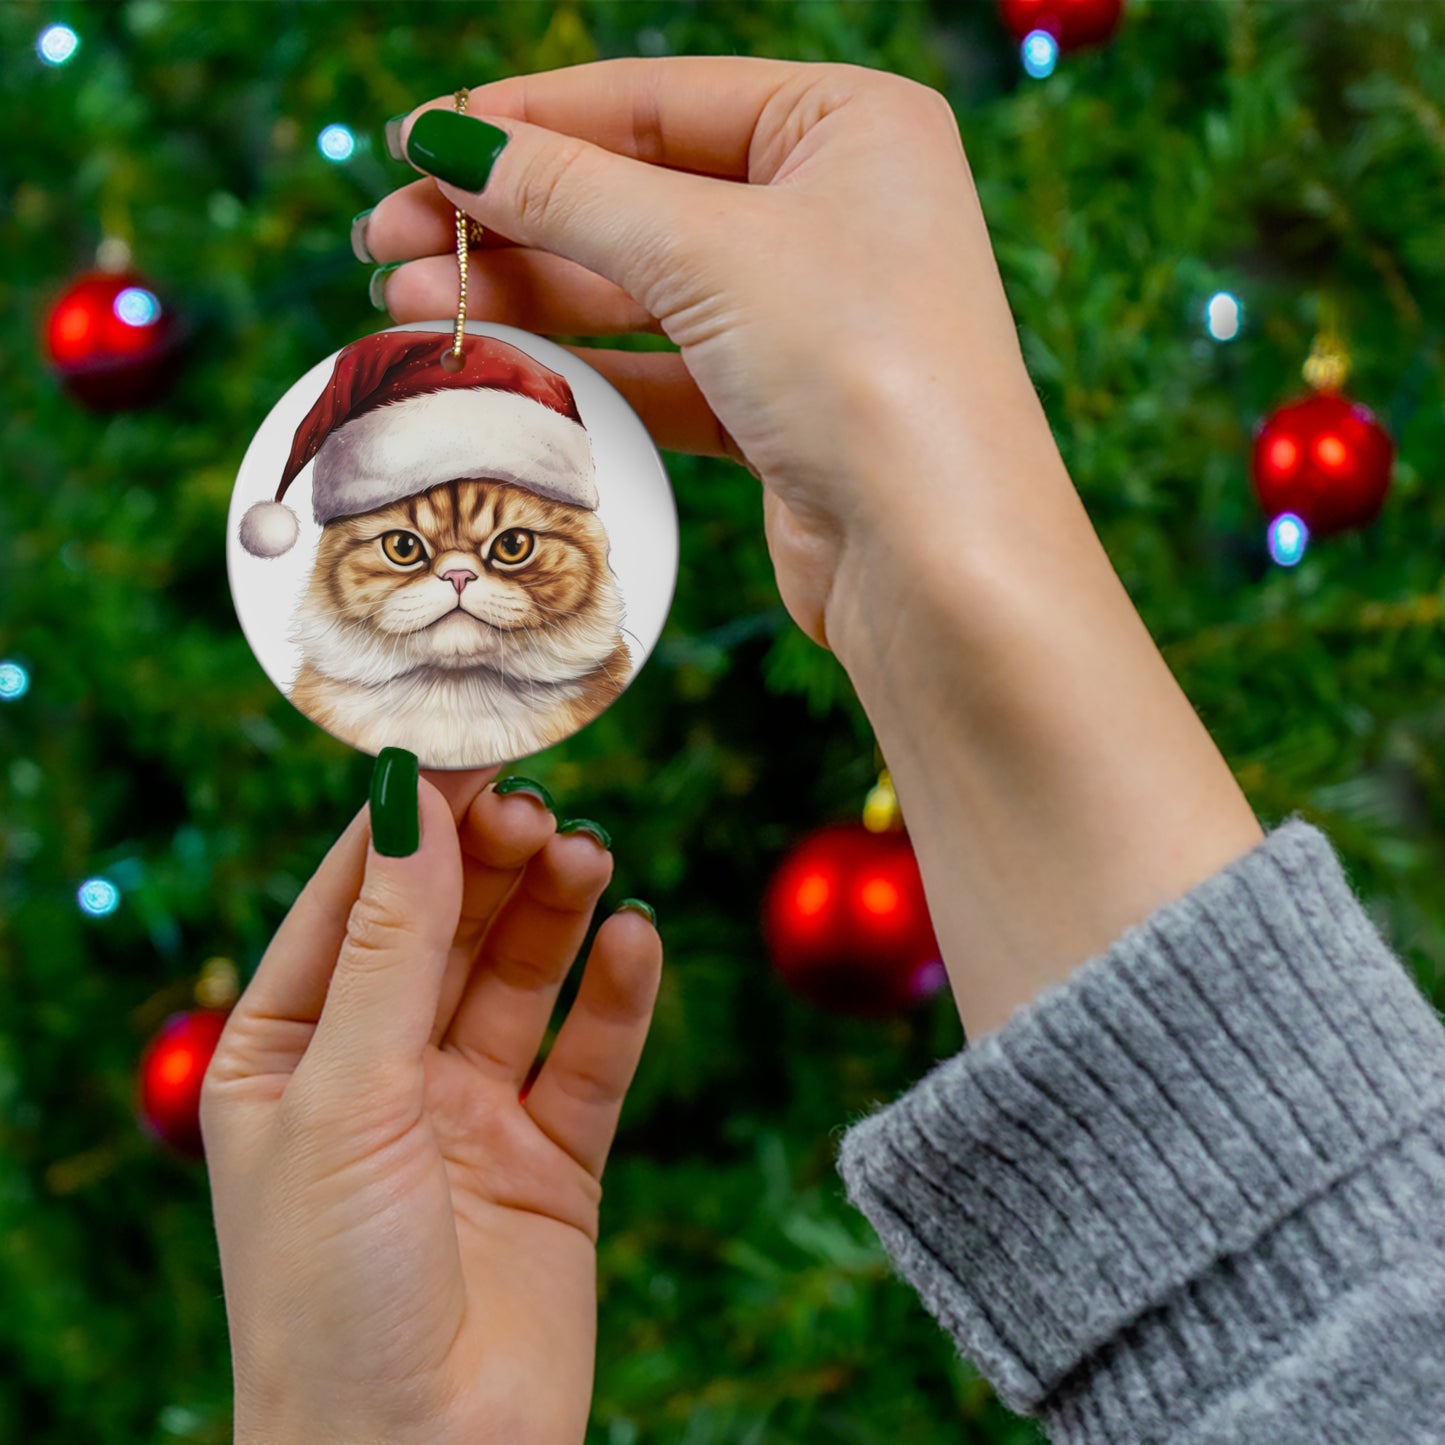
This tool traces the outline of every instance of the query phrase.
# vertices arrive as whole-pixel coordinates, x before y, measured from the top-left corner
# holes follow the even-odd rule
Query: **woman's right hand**
[[[581,352],[626,395],[663,448],[735,455],[762,479],[768,541],[782,598],[795,620],[846,667],[888,761],[922,872],[932,919],[968,1035],[978,1037],[1145,917],[1255,845],[1261,830],[1228,767],[1164,662],[1097,539],[1065,467],[1026,369],[954,118],[942,96],[904,78],[853,67],[720,57],[612,61],[505,80],[472,91],[468,118],[440,98],[388,130],[440,182],[443,167],[464,185],[420,181],[377,205],[363,237],[379,260],[415,259],[385,277],[385,303],[397,320],[447,318],[457,302],[453,204],[511,243],[473,251],[472,314],[546,334],[666,333],[679,353]]]
[[[783,600],[805,632],[836,651],[856,620],[850,613],[908,586],[923,549],[956,547],[959,520],[1001,514],[1018,499],[991,495],[1002,455],[1012,472],[1064,476],[1051,435],[1026,370],[953,114],[939,93],[902,77],[856,67],[731,57],[612,60],[505,80],[472,90],[468,116],[445,115],[437,136],[411,135],[423,112],[452,112],[451,98],[436,99],[388,129],[393,148],[435,176],[394,192],[375,207],[357,240],[378,262],[410,261],[383,277],[385,307],[397,321],[444,318],[457,306],[453,204],[486,226],[490,244],[472,252],[468,297],[472,315],[545,334],[602,336],[659,331],[679,345],[680,353],[579,350],[625,394],[662,448],[734,456],[764,482],[767,535]]]

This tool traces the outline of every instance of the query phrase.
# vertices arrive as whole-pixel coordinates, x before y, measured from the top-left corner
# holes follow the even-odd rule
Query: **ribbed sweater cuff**
[[[900,1272],[1012,1408],[1078,1419],[1104,1410],[1110,1427],[1061,1429],[1068,1438],[1150,1439],[1180,1393],[1207,1393],[1212,1361],[1263,1356],[1281,1313],[1327,1307],[1332,1290],[1347,1288],[1350,1262],[1377,1257],[1398,1217],[1370,1177],[1381,1154],[1413,1156],[1417,1193],[1442,1159],[1439,1143],[1420,1126],[1445,1103],[1445,1031],[1359,905],[1325,834],[1293,817],[1242,858],[1156,913],[992,1035],[939,1066],[901,1099],[851,1128],[838,1159],[850,1198],[875,1227]],[[1339,1249],[1339,1281],[1331,1280],[1331,1248]]]

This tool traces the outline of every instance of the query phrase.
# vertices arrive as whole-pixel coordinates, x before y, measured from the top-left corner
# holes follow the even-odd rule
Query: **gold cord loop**
[[[459,283],[459,293],[452,348],[442,356],[442,367],[449,372],[459,372],[465,364],[463,348],[467,307],[469,245],[479,244],[484,233],[480,224],[458,209],[455,213],[456,247]],[[459,113],[466,114],[469,98],[469,89],[461,88],[454,93],[454,108]]]

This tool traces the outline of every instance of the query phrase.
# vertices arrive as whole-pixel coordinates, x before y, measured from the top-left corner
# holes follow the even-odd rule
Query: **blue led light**
[[[27,670],[19,663],[10,660],[0,661],[0,701],[14,701],[24,696],[30,686],[30,679]]]
[[[343,162],[351,158],[356,148],[355,136],[348,127],[338,124],[325,126],[318,137],[318,147],[324,157],[335,163]]]
[[[79,38],[74,30],[64,24],[56,24],[48,27],[42,32],[36,43],[37,54],[44,63],[53,66],[62,66],[74,56],[79,47]]]
[[[1210,336],[1221,342],[1230,340],[1237,336],[1241,328],[1243,319],[1243,306],[1231,293],[1221,291],[1211,297],[1205,308],[1205,326]]]
[[[1022,43],[1021,50],[1022,63],[1027,74],[1036,79],[1046,78],[1054,72],[1059,54],[1058,41],[1046,30],[1036,30],[1029,33]]]
[[[118,294],[113,304],[113,312],[119,320],[130,326],[139,328],[153,324],[160,316],[162,308],[157,297],[147,289],[136,287],[127,287]]]
[[[85,881],[78,890],[77,899],[81,910],[92,917],[105,917],[114,912],[119,905],[120,899],[119,889],[106,878],[96,877]]]
[[[1268,534],[1268,546],[1271,557],[1278,565],[1289,567],[1297,564],[1303,557],[1309,538],[1308,528],[1302,519],[1295,514],[1287,512],[1279,515],[1270,523]]]

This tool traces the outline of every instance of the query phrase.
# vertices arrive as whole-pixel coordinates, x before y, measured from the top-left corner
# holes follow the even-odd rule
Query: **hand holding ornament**
[[[380,298],[398,321],[445,315],[456,300],[454,206],[484,225],[488,243],[471,251],[471,314],[545,333],[601,337],[640,331],[667,335],[675,353],[578,348],[624,394],[662,448],[734,457],[761,479],[767,537],[783,601],[803,630],[835,652],[853,680],[894,778],[956,1000],[970,1037],[984,1033],[1145,917],[1253,847],[1262,833],[1230,770],[1160,655],[1100,544],[1066,470],[1028,373],[952,108],[938,92],[896,76],[854,67],[728,57],[613,60],[500,81],[473,89],[467,117],[442,97],[387,127],[393,151],[429,175],[383,199],[359,226],[358,249],[388,264]]]
[[[593,824],[558,825],[537,786],[486,788],[486,774],[441,774],[418,782],[414,759],[388,751],[379,760],[371,810],[358,813],[300,895],[228,1020],[205,1079],[200,1110],[231,1332],[237,1445],[474,1445],[574,1445],[582,1439],[590,1405],[596,1327],[595,1256],[602,1174],[624,1096],[642,1050],[660,977],[661,946],[645,905],[624,906],[600,927],[575,1001],[534,1083],[533,1068],[560,987],[613,870],[605,834]]]

